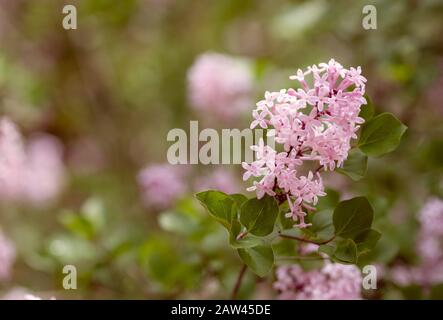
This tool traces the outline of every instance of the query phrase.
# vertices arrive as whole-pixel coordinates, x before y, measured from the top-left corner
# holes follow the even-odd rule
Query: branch
[[[310,243],[318,245],[321,245],[326,244],[334,240],[335,239],[335,235],[331,238],[330,239],[318,242],[303,238],[295,236],[287,235],[280,233],[279,232],[279,236],[283,238],[289,239],[296,240],[303,242]]]
[[[244,264],[241,269],[236,281],[234,288],[232,292],[231,297],[232,300],[236,300],[238,292],[240,288],[243,277],[247,269],[247,266]]]
[[[295,257],[288,256],[284,256],[276,259],[278,261],[295,260],[301,261],[306,260],[310,261],[323,260],[329,260],[329,258],[323,257],[312,257],[294,256]]]
[[[314,173],[316,174],[317,173],[321,171],[324,167],[323,165],[320,165],[315,171]]]

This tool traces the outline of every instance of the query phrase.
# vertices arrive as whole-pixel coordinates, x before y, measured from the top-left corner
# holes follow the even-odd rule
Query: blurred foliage
[[[300,67],[334,58],[346,66],[361,65],[368,82],[367,92],[377,113],[392,112],[409,128],[396,152],[377,159],[369,159],[367,176],[358,182],[331,177],[332,190],[321,200],[319,210],[327,210],[341,200],[360,194],[366,195],[374,207],[374,228],[383,234],[376,248],[358,263],[379,263],[388,267],[400,261],[412,264],[416,262],[415,235],[419,225],[415,215],[430,195],[443,196],[443,88],[433,84],[443,76],[443,4],[440,0],[372,1],[378,12],[378,30],[364,30],[361,25],[362,9],[368,1],[289,1],[256,1],[92,0],[74,1],[78,11],[78,30],[68,32],[62,28],[62,6],[73,1],[41,0],[0,0],[0,110],[20,124],[26,134],[36,131],[46,131],[59,137],[66,147],[65,156],[71,182],[58,202],[45,209],[0,205],[0,224],[17,245],[18,257],[10,283],[0,284],[2,292],[17,285],[41,292],[51,292],[60,298],[226,298],[242,265],[237,255],[229,249],[227,232],[210,219],[190,195],[166,212],[156,212],[142,208],[134,175],[145,163],[164,162],[167,148],[166,133],[174,127],[188,128],[189,120],[199,118],[189,107],[186,92],[186,72],[198,53],[213,51],[249,57],[254,62],[257,100],[265,89],[274,90],[291,85],[287,77]],[[272,297],[272,276],[263,280],[247,272],[239,298]],[[385,281],[374,298],[422,298],[420,288],[399,288]],[[66,263],[77,266],[79,278],[78,290],[65,291],[62,287],[62,268]],[[98,164],[87,150],[80,165],[73,158],[83,150],[73,147],[83,139],[92,139],[103,161]],[[273,248],[282,259],[297,249],[292,241],[282,240]],[[441,296],[441,285],[430,292],[433,297]],[[235,126],[248,127],[247,116]],[[310,268],[314,262],[303,261],[303,267]]]

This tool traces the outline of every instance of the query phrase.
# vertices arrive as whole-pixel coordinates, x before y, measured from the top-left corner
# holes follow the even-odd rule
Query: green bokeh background
[[[224,230],[208,218],[190,194],[168,213],[153,212],[142,207],[135,177],[145,164],[166,162],[166,133],[173,128],[188,128],[189,121],[201,118],[188,104],[186,74],[198,54],[211,51],[249,58],[253,64],[255,79],[254,93],[258,101],[265,90],[277,90],[291,85],[287,77],[298,69],[334,58],[345,66],[361,66],[368,81],[367,92],[378,112],[390,111],[409,127],[399,148],[390,155],[370,160],[367,177],[358,183],[346,179],[340,194],[347,192],[366,195],[374,206],[376,215],[375,227],[383,233],[383,238],[367,262],[383,264],[388,268],[399,261],[412,265],[416,262],[415,235],[418,228],[417,213],[430,196],[443,197],[442,165],[443,161],[443,1],[434,0],[376,1],[280,1],[224,0],[218,1],[120,0],[0,0],[0,111],[14,120],[26,135],[36,131],[46,131],[59,137],[65,146],[69,183],[58,202],[45,209],[6,205],[0,205],[0,226],[16,244],[18,253],[12,280],[0,284],[1,292],[19,286],[56,298],[187,298],[227,298],[242,264],[235,253],[228,247]],[[273,298],[272,276],[260,280],[248,272],[240,293],[241,298]],[[365,293],[367,298],[379,299],[421,297],[421,288],[402,288],[385,278],[376,293]],[[100,166],[87,166],[97,158],[87,150],[82,153],[79,166],[70,161],[78,150],[73,147],[84,140],[91,141],[100,153]],[[78,290],[65,291],[62,286],[62,266],[74,264],[78,271]],[[78,29],[67,31],[62,28],[63,4],[74,4],[78,11]],[[364,30],[362,9],[367,3],[377,7],[377,30]],[[247,128],[250,116],[246,115],[232,127]]]

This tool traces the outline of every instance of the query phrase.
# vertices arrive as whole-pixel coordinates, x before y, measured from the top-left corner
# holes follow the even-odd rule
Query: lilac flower
[[[436,198],[431,198],[425,204],[419,213],[419,218],[421,222],[421,227],[418,234],[416,250],[420,259],[419,265],[409,267],[402,265],[398,265],[393,268],[391,274],[393,281],[403,285],[407,285],[413,283],[420,284],[426,287],[443,282],[443,200]]]
[[[289,78],[300,82],[301,89],[283,89],[277,92],[266,92],[263,100],[259,101],[253,113],[254,120],[250,127],[274,128],[275,142],[283,145],[285,152],[278,153],[260,140],[259,145],[250,147],[256,154],[256,160],[250,164],[243,163],[243,167],[246,171],[243,177],[244,181],[252,177],[257,178],[247,190],[256,192],[258,199],[267,194],[271,196],[278,194],[285,196],[289,203],[290,211],[287,215],[299,223],[294,226],[302,228],[309,226],[304,220],[306,214],[303,208],[305,204],[317,205],[318,197],[326,195],[319,169],[332,170],[343,165],[351,148],[351,140],[357,138],[356,132],[364,121],[359,115],[361,105],[366,103],[364,96],[366,79],[362,76],[360,67],[346,69],[333,60],[309,67],[307,71],[298,70],[296,75]],[[299,175],[300,167],[304,161],[318,162],[319,166],[315,173],[311,171],[305,176]],[[306,78],[311,76],[313,84],[311,88]]]
[[[204,53],[198,57],[188,72],[188,91],[191,105],[197,110],[205,115],[214,119],[227,121],[235,119],[251,103],[252,81],[252,73],[250,68],[246,61],[226,55],[215,53]]]
[[[13,244],[0,230],[0,281],[6,280],[10,278],[13,264],[15,263],[16,253],[15,248]]]
[[[443,200],[436,198],[430,198],[425,204],[421,210],[419,214],[423,234],[426,234],[439,237],[443,237]]]
[[[57,196],[64,186],[65,178],[64,165],[62,159],[62,147],[59,141],[53,136],[41,134],[31,139],[28,144],[27,149],[27,160],[24,172],[26,182],[23,187],[24,196],[28,201],[37,205],[41,205],[52,200]]]
[[[8,292],[2,297],[1,296],[1,300],[42,300],[42,298],[32,293],[27,289],[26,289],[18,287],[12,289]],[[56,298],[54,297],[50,297],[50,298],[46,300],[56,300]]]
[[[419,214],[421,226],[417,241],[417,250],[421,260],[420,268],[422,276],[421,283],[427,285],[443,282],[443,200],[436,198],[431,198],[426,203],[421,210]]]
[[[185,182],[186,170],[182,168],[184,167],[167,164],[156,164],[145,167],[139,174],[137,178],[142,194],[143,201],[146,206],[159,210],[168,208],[188,190]]]
[[[25,149],[22,137],[16,125],[6,117],[0,119],[0,198],[10,200],[18,199],[22,193],[23,175],[22,169],[25,165]]]
[[[391,268],[390,273],[391,280],[401,286],[407,286],[413,283],[420,283],[421,281],[421,273],[420,269],[417,268],[404,265],[396,265]]]
[[[195,189],[198,191],[208,190],[212,189],[221,191],[228,194],[239,193],[239,186],[235,176],[231,171],[225,169],[219,168],[214,171],[208,176],[198,178],[195,184]]]
[[[282,266],[277,269],[276,274],[277,278],[273,288],[279,292],[278,298],[286,300],[354,300],[361,299],[361,288],[362,278],[360,270],[354,265],[346,265],[335,263],[326,262],[324,266],[319,270],[304,271],[299,265]]]
[[[62,160],[61,143],[54,137],[42,134],[30,139],[26,145],[16,125],[7,118],[2,118],[0,121],[0,198],[6,200],[10,201],[30,203],[34,205],[42,205],[54,199],[61,190],[64,184],[64,166]]]

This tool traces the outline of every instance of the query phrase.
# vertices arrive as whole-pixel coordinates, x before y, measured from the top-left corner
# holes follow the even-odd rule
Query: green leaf
[[[393,115],[389,113],[383,113],[373,118],[362,126],[360,138],[357,146],[367,155],[372,156],[379,156],[392,151],[399,145],[402,136],[408,127],[403,124]]]
[[[260,199],[254,198],[247,201],[241,206],[240,213],[240,221],[246,228],[247,232],[257,236],[265,236],[269,234],[273,231],[275,222],[279,212],[279,208],[277,203],[274,198],[269,196],[266,196]]]
[[[356,264],[358,260],[358,254],[357,247],[355,243],[352,239],[337,239],[327,244],[319,246],[319,252],[325,253],[334,261],[342,263],[347,263]]]
[[[335,235],[344,238],[349,238],[354,239],[358,235],[364,231],[371,228],[371,226],[373,219],[373,210],[368,200],[364,197],[358,197],[340,202],[334,210],[333,217],[333,222],[335,229]]]
[[[190,234],[195,231],[198,227],[197,223],[184,214],[175,212],[171,212],[167,211],[160,214],[158,220],[160,226],[165,230],[170,232],[174,232],[178,234],[182,234],[186,235]]]
[[[142,270],[146,272],[154,283],[161,284],[158,289],[169,291],[176,286],[180,286],[190,287],[195,286],[195,281],[200,281],[195,263],[191,260],[192,258],[187,259],[187,256],[180,255],[180,250],[165,239],[157,236],[152,236],[140,246],[138,252]]]
[[[334,234],[334,228],[332,220],[332,210],[323,210],[313,214],[311,221],[312,225],[309,229],[315,236],[317,238],[326,240],[331,238]]]
[[[238,253],[240,257],[247,266],[255,273],[260,277],[264,277],[272,269],[274,262],[274,256],[272,248],[270,246],[260,245],[250,248],[238,249]]]
[[[322,245],[319,246],[318,251],[319,252],[327,254],[328,256],[332,258],[334,256],[336,249],[336,243],[334,242],[330,242],[330,243]]]
[[[354,240],[357,246],[358,252],[360,254],[366,253],[370,251],[374,248],[381,237],[381,233],[377,231],[372,229],[368,229],[356,236]]]
[[[328,209],[333,209],[339,203],[340,197],[340,193],[335,190],[330,188],[326,188],[325,193],[326,191],[326,196],[320,197],[318,203],[316,207],[318,211]]]
[[[293,239],[289,239],[280,238],[278,241],[272,244],[272,248],[275,256],[283,256],[288,257],[295,256],[296,252],[296,241],[291,240]]]
[[[355,243],[352,239],[345,239],[345,240],[338,242],[337,247],[334,254],[334,258],[339,261],[341,262],[348,263],[353,263],[353,264],[357,263],[358,257],[357,251],[357,247]]]
[[[373,117],[374,113],[374,108],[371,100],[368,95],[365,95],[366,101],[367,99],[367,103],[366,105],[362,105],[361,108],[359,115],[359,117],[363,118],[366,122],[370,120]]]
[[[342,168],[338,168],[337,171],[351,178],[352,180],[357,181],[361,179],[366,175],[367,169],[367,165],[368,157],[360,150],[356,148],[351,150],[348,157],[344,163]]]
[[[229,241],[231,246],[236,249],[241,248],[248,248],[263,244],[263,240],[257,237],[255,237],[249,234],[247,234],[240,239],[237,239],[237,237],[241,232],[242,227],[240,223],[236,220],[233,220],[231,229],[229,235]]]
[[[87,221],[89,222],[96,232],[97,232],[103,229],[106,223],[106,218],[105,209],[102,201],[96,198],[90,198],[83,204],[82,209],[82,214]]]
[[[243,203],[247,201],[248,199],[247,197],[241,194],[230,194],[232,195],[228,195],[238,204],[239,208]]]
[[[95,232],[94,227],[89,220],[82,215],[67,211],[60,215],[60,221],[64,226],[66,228],[73,233],[83,238],[90,239],[94,236]]]
[[[232,219],[236,215],[237,205],[235,201],[226,194],[222,192],[212,190],[196,193],[196,197],[212,216],[220,223],[229,230],[231,226]]]
[[[277,220],[277,224],[279,229],[282,230],[293,229],[293,227],[295,223],[292,218],[288,218],[284,215],[288,212],[289,208],[288,210],[286,203],[282,205],[281,205]]]
[[[371,264],[375,262],[383,264],[388,264],[392,262],[398,254],[399,250],[399,246],[398,242],[390,237],[389,234],[386,234],[378,241],[376,246],[372,249],[370,253],[360,257],[359,261],[363,263],[363,265],[367,264]]]

